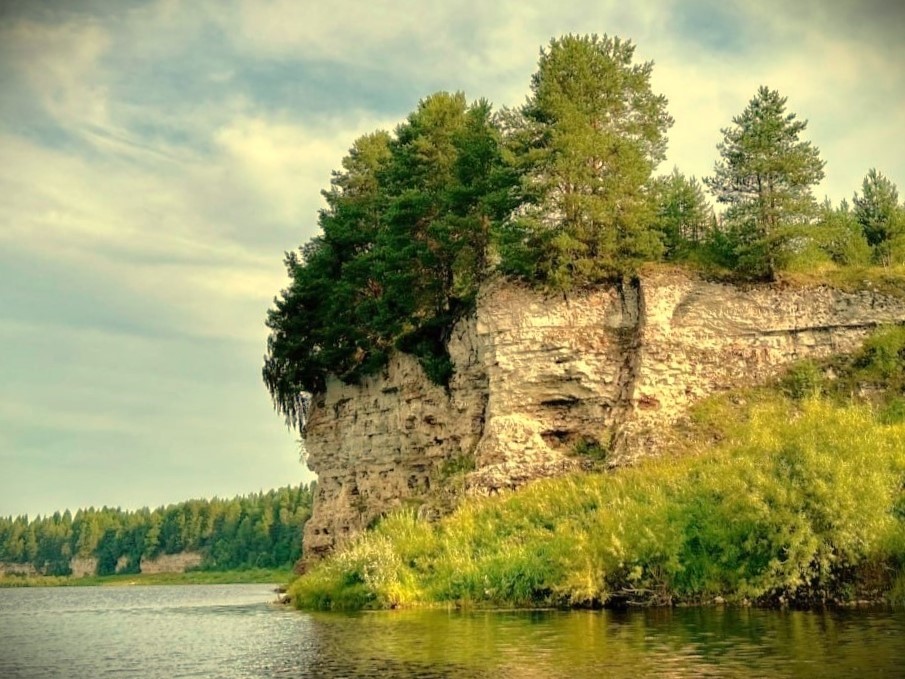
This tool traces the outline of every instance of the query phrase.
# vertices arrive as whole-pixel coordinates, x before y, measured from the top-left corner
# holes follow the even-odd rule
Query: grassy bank
[[[773,387],[736,393],[702,403],[677,435],[673,454],[608,474],[575,476],[541,481],[505,497],[470,500],[443,521],[431,525],[405,513],[389,517],[346,550],[294,582],[289,593],[297,607],[333,609],[427,605],[520,606],[580,606],[727,602],[802,605],[866,600],[905,603],[905,410],[901,392],[905,367],[905,330],[895,329],[879,334],[858,357],[825,364],[804,363]]]
[[[50,587],[97,586],[164,585],[225,584],[282,583],[288,582],[294,575],[291,570],[273,569],[249,569],[232,571],[192,571],[184,573],[126,574],[105,576],[67,577],[43,576],[0,576],[0,587]]]

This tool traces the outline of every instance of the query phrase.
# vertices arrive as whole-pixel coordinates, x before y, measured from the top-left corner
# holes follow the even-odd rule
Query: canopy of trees
[[[327,205],[319,214],[320,234],[284,259],[291,282],[268,312],[269,337],[262,375],[276,408],[290,426],[303,429],[311,395],[324,392],[329,375],[352,383],[383,368],[393,350],[415,354],[430,379],[447,386],[453,370],[446,348],[454,323],[472,308],[482,280],[497,273],[564,294],[574,289],[633,276],[644,261],[684,261],[749,278],[770,278],[794,260],[849,265],[905,262],[905,219],[894,184],[871,169],[851,210],[847,204],[818,206],[812,191],[825,175],[817,147],[799,138],[808,124],[786,110],[787,98],[761,86],[744,111],[723,132],[714,173],[703,181],[726,211],[715,215],[698,181],[677,171],[659,177],[652,174],[665,155],[670,118],[664,98],[651,90],[652,63],[634,63],[634,44],[615,37],[567,36],[553,40],[542,50],[525,105],[493,114],[487,101],[468,102],[463,94],[442,92],[426,97],[392,134],[380,130],[356,140],[324,194]]]
[[[211,570],[226,570],[247,567],[288,567],[300,557],[303,527],[310,516],[315,485],[311,483],[225,500],[193,500],[152,510],[124,511],[118,508],[80,509],[73,515],[68,511],[30,520],[25,516],[0,518],[0,561],[31,564],[46,575],[68,575],[72,557],[97,557],[99,575],[114,574],[119,559],[125,556],[127,564],[123,572],[138,572],[141,559],[188,551],[203,552],[202,567]]]
[[[715,227],[715,215],[704,194],[702,186],[695,177],[688,179],[675,168],[669,176],[655,178],[652,183],[652,196],[655,208],[653,224],[662,239],[664,250],[664,259],[677,261],[694,249],[704,246]]]
[[[453,324],[472,304],[480,282],[488,273],[487,261],[491,230],[512,210],[512,176],[503,163],[499,130],[492,124],[490,105],[483,101],[468,103],[462,94],[437,93],[425,99],[392,136],[382,131],[357,139],[324,195],[328,205],[320,214],[321,235],[285,258],[291,283],[268,314],[267,324],[271,331],[263,374],[276,406],[290,425],[302,425],[304,410],[303,392],[322,392],[328,373],[351,382],[382,367],[395,347],[415,354],[433,380],[445,384],[451,372],[445,344]]]

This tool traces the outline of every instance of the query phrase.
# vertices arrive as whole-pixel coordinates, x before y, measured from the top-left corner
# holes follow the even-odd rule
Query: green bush
[[[791,367],[780,381],[780,390],[792,399],[799,400],[809,396],[819,395],[822,391],[824,379],[822,372],[818,364],[812,360],[806,360],[797,363]]]
[[[581,438],[572,448],[571,454],[580,457],[584,457],[597,462],[603,462],[608,458],[609,452],[608,447],[599,441],[591,438]]]
[[[878,416],[880,421],[885,424],[892,424],[905,423],[905,398],[899,397],[893,397],[886,402],[879,411]]]
[[[866,342],[854,366],[859,369],[858,376],[867,379],[874,379],[886,382],[892,382],[896,385],[901,384],[905,375],[905,327],[900,326],[885,329],[873,334]]]

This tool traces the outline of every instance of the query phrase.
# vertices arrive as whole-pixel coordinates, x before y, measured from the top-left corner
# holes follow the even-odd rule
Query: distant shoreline
[[[10,575],[0,576],[0,588],[39,587],[130,586],[173,585],[224,584],[273,584],[284,585],[294,577],[291,569],[258,569],[222,571],[192,571],[181,573],[132,574],[76,577],[66,576],[28,576]]]

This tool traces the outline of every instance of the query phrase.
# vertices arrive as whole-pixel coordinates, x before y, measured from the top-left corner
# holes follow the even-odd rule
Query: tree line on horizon
[[[28,516],[0,517],[0,563],[31,564],[44,575],[69,575],[73,558],[97,558],[97,574],[139,573],[141,560],[196,550],[202,554],[201,568],[207,570],[230,570],[255,567],[266,568],[289,567],[300,558],[304,526],[311,514],[316,481],[227,499],[195,499],[154,509],[144,508],[133,511],[104,507],[77,510],[74,515],[68,510],[29,520]],[[116,570],[123,557],[126,566]]]
[[[396,349],[416,356],[432,381],[447,385],[453,370],[446,347],[454,323],[472,309],[480,283],[497,273],[560,293],[633,277],[645,261],[680,262],[750,280],[769,280],[788,267],[899,265],[905,262],[905,211],[893,182],[871,168],[851,203],[818,203],[812,191],[825,175],[818,148],[800,137],[808,124],[786,110],[787,99],[768,87],[760,87],[745,109],[723,131],[713,175],[698,180],[675,169],[668,175],[653,174],[665,156],[670,118],[666,98],[651,91],[652,62],[633,63],[635,45],[617,37],[567,35],[543,47],[525,104],[495,112],[485,99],[469,102],[463,93],[438,92],[423,99],[393,133],[380,130],[357,138],[323,194],[327,205],[318,214],[319,234],[284,259],[290,281],[267,314],[268,340],[262,376],[277,409],[290,427],[303,428],[311,394],[323,392],[329,374],[351,383],[381,369]],[[724,209],[718,214],[705,196],[705,187]]]

